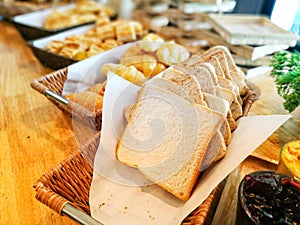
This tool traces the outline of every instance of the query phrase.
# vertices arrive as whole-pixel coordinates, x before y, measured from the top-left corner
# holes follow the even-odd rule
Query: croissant
[[[142,72],[138,71],[135,66],[125,66],[121,64],[108,63],[106,64],[105,64],[101,67],[101,71],[103,75],[107,76],[108,72],[109,71],[110,71],[127,80],[137,85],[142,85],[145,81],[146,83],[147,79]]]
[[[150,55],[137,55],[135,56],[125,57],[121,59],[120,64],[127,66],[129,66],[131,65],[135,67],[144,74],[145,78],[146,77],[152,76],[152,74],[157,65],[157,63],[156,58]]]

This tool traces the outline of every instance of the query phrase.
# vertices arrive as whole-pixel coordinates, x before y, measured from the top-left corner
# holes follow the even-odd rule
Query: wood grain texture
[[[234,225],[236,216],[237,198],[238,188],[239,184],[245,175],[255,171],[262,170],[276,170],[277,166],[273,164],[266,162],[254,157],[250,156],[239,165],[227,178],[225,186],[217,208],[215,212],[214,218],[211,225]]]
[[[292,114],[291,112],[292,117],[285,123],[280,127],[261,145],[255,150],[252,155],[265,160],[273,163],[278,164],[279,160],[279,156],[280,148],[287,142],[300,138],[300,107],[298,107]],[[260,89],[262,94],[259,100],[254,103],[249,114],[250,115],[261,115],[284,114],[289,114],[288,111],[283,108],[283,100],[277,93],[276,86],[273,78],[268,74],[270,73],[265,73],[249,79],[252,82]]]
[[[237,194],[239,184],[244,176],[252,172],[260,170],[271,170],[276,171],[279,158],[280,149],[286,142],[297,139],[300,139],[300,107],[296,111],[292,113],[292,117],[280,127],[264,142],[229,175],[228,177],[212,222],[212,225],[234,225],[236,216]],[[248,79],[257,86],[262,92],[260,99],[254,102],[248,115],[261,115],[284,114],[289,114],[282,106],[283,100],[278,96],[273,78],[268,73],[264,73]]]
[[[33,188],[34,181],[51,168],[55,166],[73,152],[78,146],[72,127],[72,123],[71,119],[67,117],[44,97],[32,90],[29,83],[35,78],[51,72],[51,70],[43,67],[34,56],[20,35],[10,23],[6,22],[0,21],[0,60],[1,64],[0,69],[0,95],[1,99],[0,110],[0,177],[1,181],[0,188],[0,224],[37,225],[41,224],[45,225],[60,224],[76,224],[68,218],[58,215],[35,199],[35,191]]]

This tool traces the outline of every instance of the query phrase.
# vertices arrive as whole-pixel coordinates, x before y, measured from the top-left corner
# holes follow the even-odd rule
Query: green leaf
[[[278,94],[284,99],[283,107],[290,112],[294,111],[300,104],[300,52],[293,52],[283,51],[281,52],[276,52],[273,56],[271,60],[270,66],[272,67],[271,75],[275,78],[276,85]]]

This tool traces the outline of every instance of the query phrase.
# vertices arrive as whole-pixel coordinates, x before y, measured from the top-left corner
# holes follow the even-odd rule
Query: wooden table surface
[[[56,166],[85,141],[76,139],[73,131],[71,119],[52,104],[43,96],[32,89],[30,85],[32,80],[52,72],[52,70],[43,67],[33,54],[13,25],[4,21],[0,21],[0,90],[1,96],[0,115],[0,177],[1,181],[0,188],[0,224],[37,225],[57,224],[55,225],[77,224],[67,217],[59,215],[35,199],[35,191],[32,184],[45,172]],[[247,172],[264,168],[276,169],[276,156],[278,160],[279,149],[287,141],[300,138],[300,123],[294,118],[299,117],[299,113],[281,127],[252,154],[265,159],[272,159],[275,164],[269,163],[253,157],[248,157],[229,177],[214,218],[213,224],[232,224],[233,212],[235,205],[236,188],[239,180]],[[268,74],[263,74],[251,79],[261,90],[262,94],[261,99],[253,104],[250,115],[283,114],[288,114],[282,107],[282,100],[277,96],[274,83]]]

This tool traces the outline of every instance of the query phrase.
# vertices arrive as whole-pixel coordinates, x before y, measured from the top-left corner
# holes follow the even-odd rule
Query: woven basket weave
[[[101,127],[101,123],[102,113],[101,111],[95,112],[87,109],[81,105],[73,101],[69,101],[67,105],[60,102],[55,99],[51,98],[46,95],[47,89],[57,94],[58,96],[63,97],[62,94],[65,80],[66,81],[68,73],[68,67],[64,68],[56,71],[52,73],[36,79],[31,82],[31,87],[35,90],[44,95],[49,99],[49,101],[55,105],[65,113],[83,124],[84,124],[99,131]]]
[[[44,174],[35,182],[33,186],[36,192],[36,199],[61,215],[64,215],[63,210],[64,207],[67,203],[80,210],[90,217],[89,196],[89,191],[92,180],[93,170],[92,168],[94,156],[98,147],[100,138],[100,131],[95,136],[95,137],[63,161],[56,167]],[[211,219],[213,218],[213,214],[225,182],[222,183],[214,189],[207,199],[184,220],[182,224],[185,225],[195,225],[210,224]]]

